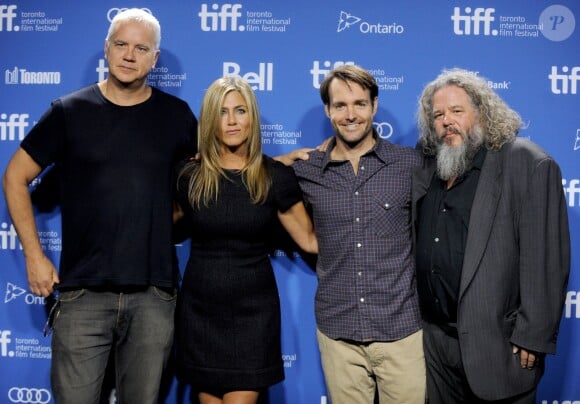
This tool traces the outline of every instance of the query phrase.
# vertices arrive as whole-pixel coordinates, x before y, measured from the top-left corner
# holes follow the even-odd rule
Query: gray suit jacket
[[[567,285],[570,263],[570,242],[566,203],[562,186],[561,172],[556,162],[539,147],[526,139],[517,138],[514,142],[504,145],[500,151],[487,151],[472,207],[458,298],[458,331],[463,363],[469,384],[475,394],[484,400],[497,400],[522,393],[535,387],[543,374],[543,364],[531,370],[520,368],[519,355],[512,354],[512,344],[537,352],[555,354],[556,341]],[[426,192],[435,171],[434,158],[425,158],[423,167],[418,167],[413,174],[413,220],[416,225],[416,203]]]

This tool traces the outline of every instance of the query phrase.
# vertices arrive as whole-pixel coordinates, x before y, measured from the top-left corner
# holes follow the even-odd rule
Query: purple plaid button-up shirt
[[[296,161],[293,165],[306,201],[312,209],[315,228],[319,242],[317,269],[318,285],[315,301],[315,311],[318,329],[330,338],[362,342],[399,340],[419,330],[421,326],[415,279],[415,266],[412,254],[411,231],[411,167],[420,164],[420,155],[415,150],[382,140],[375,135],[377,141],[374,148],[361,157],[357,176],[349,161],[331,161],[330,152],[334,146],[334,140],[325,153],[313,151],[307,161]]]

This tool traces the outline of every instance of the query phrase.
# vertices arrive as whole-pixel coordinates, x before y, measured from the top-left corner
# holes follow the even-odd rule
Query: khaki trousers
[[[422,329],[400,340],[391,342],[377,342],[361,343],[350,341],[330,339],[317,329],[317,336],[326,384],[331,404],[373,404],[377,392],[380,404],[424,404],[426,391],[426,373],[423,349]]]

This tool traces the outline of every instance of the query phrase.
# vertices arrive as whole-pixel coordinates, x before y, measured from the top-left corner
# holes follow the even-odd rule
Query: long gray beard
[[[480,126],[475,126],[470,134],[464,136],[464,140],[459,147],[454,147],[440,141],[437,147],[437,174],[440,179],[446,181],[452,178],[458,178],[467,172],[470,168],[474,157],[483,142],[483,136]]]

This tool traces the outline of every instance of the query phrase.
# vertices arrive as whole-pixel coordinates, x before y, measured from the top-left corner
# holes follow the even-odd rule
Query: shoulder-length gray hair
[[[434,125],[433,108],[433,96],[439,90],[448,86],[457,86],[466,91],[476,112],[479,122],[484,134],[484,143],[487,148],[493,150],[498,150],[506,143],[514,139],[519,131],[523,126],[523,122],[519,114],[508,106],[489,86],[487,80],[471,71],[456,68],[443,71],[438,77],[426,86],[419,100],[417,119],[418,127],[420,132],[419,141],[425,155],[433,155],[436,149],[437,135]]]

